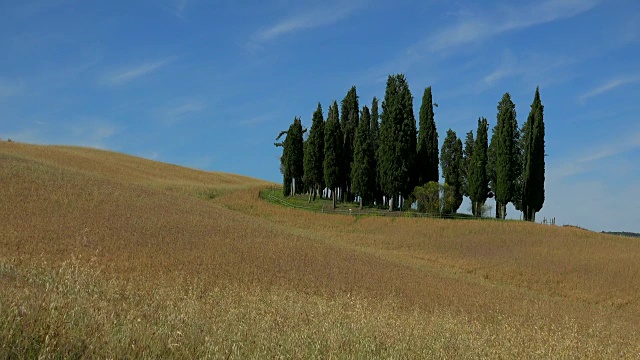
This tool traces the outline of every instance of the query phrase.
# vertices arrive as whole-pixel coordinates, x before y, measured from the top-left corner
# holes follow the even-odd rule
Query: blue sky
[[[93,146],[201,169],[238,173],[280,182],[278,150],[272,145],[277,134],[299,115],[307,127],[318,100],[326,112],[332,99],[340,101],[351,86],[356,84],[361,106],[370,103],[373,96],[383,97],[387,75],[405,72],[413,94],[416,118],[424,88],[432,85],[440,143],[450,127],[460,136],[476,128],[478,116],[485,116],[494,127],[498,102],[504,92],[511,92],[520,124],[526,119],[536,86],[540,86],[545,112],[547,165],[546,202],[537,219],[555,217],[557,224],[573,224],[596,230],[640,231],[640,169],[640,3],[635,0],[448,1],[342,1],[206,1],[190,0],[124,1],[0,1],[0,138],[33,143]],[[519,214],[509,207],[508,216],[517,218]]]

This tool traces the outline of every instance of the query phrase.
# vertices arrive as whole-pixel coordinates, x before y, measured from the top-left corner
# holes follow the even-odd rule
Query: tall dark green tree
[[[340,126],[339,119],[338,106],[335,100],[329,108],[327,121],[325,125],[324,134],[324,177],[326,185],[332,192],[333,208],[336,209],[336,199],[338,187],[341,185],[343,177],[342,173],[343,165],[343,141],[344,137]]]
[[[317,108],[314,112],[312,118],[312,123],[306,145],[304,157],[304,181],[310,189],[309,202],[313,198],[314,202],[316,197],[316,193],[324,188],[324,173],[323,169],[324,165],[324,122],[321,104],[319,102]]]
[[[474,216],[482,216],[482,208],[488,196],[489,191],[488,184],[488,180],[486,172],[487,164],[488,136],[488,121],[484,118],[479,118],[478,123],[477,136],[475,140],[468,176],[467,185],[470,199],[472,203],[472,211]]]
[[[375,185],[375,175],[373,147],[371,143],[370,114],[368,107],[364,106],[362,112],[362,116],[356,132],[354,148],[354,159],[351,176],[353,194],[359,196],[360,206],[361,210],[365,201],[369,201]]]
[[[518,157],[518,161],[520,166],[519,173],[520,174],[516,180],[515,189],[516,189],[514,199],[513,197],[513,202],[515,209],[524,213],[524,171],[525,163],[524,148],[525,144],[524,143],[527,136],[528,121],[525,121],[520,129],[519,133],[520,135],[517,144]]]
[[[425,89],[422,99],[422,103],[419,115],[419,125],[417,149],[417,156],[416,163],[418,175],[418,184],[422,185],[432,181],[438,182],[439,178],[438,140],[438,136],[434,117],[432,95],[431,87],[430,86]]]
[[[525,220],[530,221],[535,221],[535,213],[541,210],[544,203],[545,197],[544,180],[545,182],[545,142],[544,107],[541,102],[540,96],[539,87],[536,90],[530,112],[524,129],[523,156],[524,163],[522,205]]]
[[[380,128],[380,143],[378,151],[378,159],[381,187],[390,199],[389,206],[391,212],[396,206],[393,200],[400,195],[407,196],[414,190],[411,188],[414,171],[414,162],[416,150],[416,127],[412,104],[413,100],[407,81],[403,74],[388,76],[384,100],[382,104],[383,113]]]
[[[493,189],[495,194],[497,212],[499,217],[503,219],[506,217],[506,205],[514,200],[516,189],[516,183],[517,179],[520,175],[520,170],[518,146],[519,131],[517,123],[515,105],[512,101],[509,93],[507,92],[503,96],[498,105],[497,122],[492,139],[492,148],[491,154],[494,159],[493,161],[495,172]],[[494,146],[493,141],[496,142]]]
[[[344,138],[343,143],[343,153],[342,174],[344,177],[341,184],[343,196],[343,201],[349,201],[353,200],[351,190],[351,169],[354,157],[354,143],[356,130],[359,122],[359,108],[358,97],[355,86],[352,86],[347,93],[341,103],[341,112],[340,123]]]
[[[380,142],[379,138],[380,134],[380,126],[379,122],[380,118],[378,108],[378,99],[374,96],[372,101],[370,123],[371,121],[371,143],[373,148],[374,160],[374,168],[375,182],[373,194],[372,198],[373,198],[378,206],[382,205],[383,201],[383,192],[380,184],[380,173],[378,157],[378,151]]]
[[[462,171],[463,171],[463,194],[468,197],[470,196],[468,189],[468,181],[471,165],[471,161],[473,153],[475,142],[473,131],[468,131],[466,134],[464,145],[463,154],[463,163],[464,163]]]
[[[498,142],[497,137],[497,126],[494,126],[492,130],[492,134],[488,149],[487,156],[487,177],[489,181],[489,186],[492,197],[495,195],[497,183],[496,174],[496,147]],[[496,201],[496,206],[495,217],[500,219],[500,206]]]
[[[285,140],[279,143],[275,143],[274,145],[283,147],[283,154],[281,158],[281,164],[284,169],[283,174],[284,178],[283,185],[283,191],[285,196],[293,195],[304,190],[303,180],[304,170],[304,154],[303,131],[300,118],[295,117],[293,122],[287,131],[282,131],[276,139],[276,141],[286,134]]]
[[[291,175],[294,181],[292,192],[294,194],[300,193],[304,191],[304,184],[303,180],[304,172],[304,164],[303,129],[300,117],[296,117],[287,134],[287,140],[290,141],[291,151],[288,159],[290,162],[289,167],[291,170]]]
[[[459,208],[463,200],[463,186],[464,176],[463,172],[464,165],[462,141],[457,136],[454,130],[448,129],[440,154],[440,163],[442,167],[442,172],[445,183],[449,185],[449,189],[453,192],[451,204],[451,208],[445,208],[445,213],[450,213],[455,214]]]

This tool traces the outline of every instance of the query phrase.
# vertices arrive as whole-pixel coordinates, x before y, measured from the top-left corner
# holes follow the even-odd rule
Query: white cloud
[[[602,170],[602,160],[609,161],[627,153],[640,149],[640,131],[635,131],[621,139],[614,141],[608,141],[602,144],[588,147],[588,150],[582,149],[589,155],[579,156],[574,156],[559,160],[549,168],[548,177],[551,181],[557,182],[576,175]]]
[[[319,7],[312,8],[283,19],[272,25],[261,30],[254,34],[248,45],[251,48],[258,47],[265,42],[272,41],[282,36],[304,30],[330,25],[346,18],[359,8],[358,2],[342,2],[332,6],[328,6],[325,4]]]
[[[276,117],[272,115],[259,115],[247,119],[239,121],[238,124],[248,126],[253,126],[258,124],[272,119]]]
[[[116,134],[117,130],[115,126],[112,124],[99,119],[93,119],[89,118],[70,126],[71,134],[70,134],[73,144],[83,146],[99,148],[107,148],[106,141]]]
[[[160,118],[166,125],[170,125],[174,124],[183,120],[192,114],[200,112],[205,109],[206,109],[208,105],[205,101],[197,99],[191,99],[178,104],[174,106],[161,108],[156,111],[156,117]]]
[[[538,54],[523,54],[519,56],[514,56],[511,52],[506,52],[503,56],[502,62],[495,69],[481,79],[476,89],[484,89],[488,86],[492,86],[505,79],[517,77],[538,85],[542,83],[547,86],[567,79],[567,74],[566,67],[576,62],[576,59],[570,58],[562,55]],[[563,68],[562,72],[556,71]]]
[[[20,129],[16,132],[4,135],[16,141],[37,144],[55,144],[84,146],[98,148],[108,148],[108,141],[114,137],[118,132],[118,128],[110,122],[101,118],[95,117],[81,117],[70,122],[50,124],[42,122],[38,123],[33,127]]]
[[[185,12],[188,6],[189,2],[189,0],[175,0],[172,5],[172,10],[175,16],[181,19],[185,19]]]
[[[598,87],[580,96],[579,99],[582,102],[589,98],[608,92],[612,90],[621,86],[633,83],[640,82],[640,75],[630,75],[616,78],[610,80]]]
[[[104,83],[115,86],[124,84],[135,79],[154,72],[171,63],[174,60],[171,58],[167,58],[162,60],[153,62],[149,62],[113,72],[109,74],[104,78]]]
[[[558,20],[572,17],[589,10],[598,4],[598,0],[548,0],[541,3],[531,3],[524,6],[497,9],[491,14],[482,16],[465,16],[464,20],[452,26],[446,28],[430,36],[426,41],[426,48],[434,53],[465,44],[490,38],[506,32],[525,28]]]
[[[601,0],[547,0],[541,3],[533,2],[523,5],[510,5],[498,8],[494,8],[482,13],[473,13],[467,9],[457,10],[454,15],[460,19],[452,25],[433,32],[425,38],[413,44],[397,55],[384,63],[371,68],[362,76],[364,81],[377,82],[381,79],[386,79],[387,73],[406,72],[420,62],[420,69],[429,69],[430,74],[437,74],[442,66],[443,60],[442,56],[430,56],[430,54],[449,55],[451,51],[463,48],[462,45],[481,42],[504,33],[573,17],[594,8]],[[548,69],[574,63],[575,59],[561,58],[546,58],[537,54],[526,54],[530,59],[509,58],[496,69],[485,76],[476,84],[469,84],[468,89],[462,92],[476,92],[503,79],[517,75],[526,76],[535,73],[531,70]],[[546,84],[568,78],[565,74],[544,78]],[[536,83],[540,81],[538,72]]]

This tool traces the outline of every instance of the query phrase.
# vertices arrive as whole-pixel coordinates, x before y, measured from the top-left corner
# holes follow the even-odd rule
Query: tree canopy
[[[418,184],[425,184],[432,181],[437,182],[439,178],[438,138],[433,109],[432,91],[430,86],[425,89],[419,115],[419,124],[417,150],[417,160]]]

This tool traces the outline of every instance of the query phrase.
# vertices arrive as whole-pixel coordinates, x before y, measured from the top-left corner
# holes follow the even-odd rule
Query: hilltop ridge
[[[103,324],[92,336],[94,353],[83,350],[83,355],[130,354],[131,348],[114,340],[114,323],[100,323],[111,316],[128,332],[127,339],[137,342],[147,356],[169,354],[168,339],[178,331],[189,334],[183,356],[193,356],[207,349],[232,349],[236,340],[235,356],[291,354],[308,357],[317,343],[322,354],[343,353],[383,356],[415,349],[416,354],[481,355],[516,357],[538,351],[566,351],[567,356],[608,351],[623,355],[635,352],[634,333],[640,318],[639,301],[640,244],[633,239],[566,228],[518,222],[398,218],[367,218],[304,212],[259,200],[258,191],[275,184],[243,176],[195,170],[106,151],[73,147],[0,143],[0,310],[0,318],[11,319],[0,324],[0,340],[26,356],[18,331],[42,346],[52,321],[60,327],[51,354],[71,356],[63,351],[84,336],[82,326],[69,326],[81,320]],[[65,309],[57,315],[40,311],[41,300]],[[293,338],[291,331],[307,334],[305,338]],[[578,350],[570,345],[578,341],[586,345]],[[251,325],[239,334],[238,323]],[[88,297],[97,290],[104,300]],[[16,317],[22,307],[30,316]],[[209,342],[203,338],[222,330]],[[76,272],[65,272],[71,261]],[[323,325],[322,319],[332,319],[332,325]],[[284,346],[281,354],[274,341]]]

